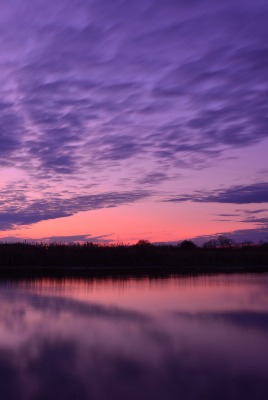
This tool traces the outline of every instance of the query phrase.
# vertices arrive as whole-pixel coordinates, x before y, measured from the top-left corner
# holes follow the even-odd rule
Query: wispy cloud
[[[51,243],[58,243],[62,244],[69,243],[76,243],[91,242],[99,244],[106,244],[114,241],[112,237],[113,233],[108,233],[110,234],[105,234],[96,236],[89,234],[80,235],[56,236],[41,237],[37,239],[34,239],[29,237],[11,236],[13,235],[5,236],[0,238],[0,242],[5,243],[16,243],[21,242],[34,243],[38,242],[38,243],[42,242]]]
[[[193,194],[185,194],[177,196],[171,197],[165,201],[172,202],[182,202],[186,201],[201,202],[207,202],[226,203],[235,204],[268,203],[268,183],[264,182],[247,185],[241,185],[233,186],[229,188],[225,189],[221,189],[210,192],[204,191],[193,192]]]
[[[200,245],[209,240],[217,238],[219,235],[223,235],[228,237],[234,240],[238,243],[246,241],[252,241],[256,243],[263,241],[266,242],[268,241],[268,226],[266,225],[267,226],[262,226],[252,229],[242,229],[231,231],[220,231],[212,235],[201,235],[193,238],[194,242],[195,242]]]
[[[35,165],[45,173],[68,174],[94,167],[98,169],[116,163],[120,168],[122,161],[144,155],[156,163],[160,161],[171,167],[181,160],[192,167],[193,154],[198,154],[199,163],[205,163],[208,157],[218,157],[227,148],[249,146],[267,137],[267,58],[267,9],[265,1],[238,4],[234,13],[234,3],[228,0],[223,5],[204,0],[199,8],[194,3],[169,1],[164,4],[156,0],[144,4],[138,1],[131,5],[127,1],[117,2],[111,7],[108,0],[93,2],[65,1],[50,2],[39,0],[37,13],[35,1],[30,1],[19,10],[12,3],[4,1],[3,7],[8,17],[3,27],[2,43],[6,43],[13,52],[2,52],[0,63],[5,70],[11,65],[12,74],[7,74],[6,86],[13,84],[14,96],[10,96],[5,88],[1,92],[1,165],[14,164],[27,170]],[[23,27],[23,35],[17,33]]]
[[[144,191],[135,191],[131,192],[112,192],[88,195],[83,195],[71,197],[53,196],[51,195],[47,198],[43,198],[34,200],[25,198],[25,202],[17,201],[12,205],[3,201],[0,205],[0,229],[5,230],[14,228],[20,225],[26,225],[31,224],[45,220],[53,219],[70,216],[80,211],[85,211],[94,210],[102,208],[107,208],[116,207],[123,204],[129,204],[147,197],[152,193]]]
[[[267,139],[268,125],[268,72],[267,65],[268,9],[266,0],[213,2],[209,0],[196,1],[153,0],[149,1],[71,0],[29,0],[23,4],[2,0],[0,22],[0,69],[0,167],[2,176],[11,169],[23,177],[15,188],[17,195],[3,196],[5,202],[0,211],[0,229],[9,229],[16,226],[74,214],[75,212],[119,205],[149,197],[146,190],[165,183],[185,170],[197,171],[216,164],[233,149],[247,148]],[[183,201],[187,200],[242,204],[267,202],[267,185],[263,183],[206,193],[180,194],[168,201]],[[87,186],[95,187],[95,193],[84,194]],[[20,183],[27,186],[21,193],[18,188]]]

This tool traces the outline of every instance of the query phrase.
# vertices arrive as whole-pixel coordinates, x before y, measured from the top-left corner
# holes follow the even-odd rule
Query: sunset
[[[1,0],[0,9],[0,366],[0,400],[268,400],[268,42],[268,1],[262,0]]]
[[[1,241],[35,240],[82,241],[135,243],[141,238],[156,242],[172,242],[226,233],[237,240],[266,241],[268,236],[267,132],[268,124],[268,75],[267,64],[268,10],[266,1],[161,1],[94,1],[30,0],[25,3],[3,0],[1,7],[1,104],[1,182]]]

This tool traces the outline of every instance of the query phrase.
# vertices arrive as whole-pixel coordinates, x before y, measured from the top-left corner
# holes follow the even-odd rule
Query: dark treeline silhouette
[[[189,240],[183,241],[177,245],[154,245],[146,240],[141,240],[134,245],[119,244],[115,245],[103,245],[91,243],[78,244],[74,243],[68,244],[51,243],[53,244],[39,243],[34,244],[28,243],[0,243],[0,274],[4,275],[24,273],[35,274],[44,274],[49,272],[53,274],[63,274],[68,270],[74,273],[81,273],[94,272],[107,273],[112,270],[131,272],[156,271],[172,271],[180,273],[185,273],[197,271],[216,272],[226,269],[238,270],[240,269],[253,271],[262,270],[268,270],[268,243],[253,244],[252,242],[246,242],[242,244],[238,244],[222,236],[214,240],[210,240],[201,247]]]

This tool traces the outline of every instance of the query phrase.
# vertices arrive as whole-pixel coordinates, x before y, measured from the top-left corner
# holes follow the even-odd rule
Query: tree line
[[[176,245],[155,245],[146,240],[140,240],[135,244],[131,245],[119,244],[110,245],[106,244],[95,244],[91,242],[63,244],[59,243],[0,243],[0,274],[4,275],[24,273],[30,275],[39,274],[64,274],[68,268],[70,271],[82,271],[87,274],[99,272],[105,274],[115,271],[130,273],[142,273],[149,270],[153,273],[157,271],[162,273],[167,272],[190,273],[195,270],[207,272],[216,272],[224,268],[243,268],[256,270],[256,268],[268,270],[268,243],[253,244],[249,243],[240,245],[221,236],[212,241],[209,241],[200,247],[190,240],[185,240]]]

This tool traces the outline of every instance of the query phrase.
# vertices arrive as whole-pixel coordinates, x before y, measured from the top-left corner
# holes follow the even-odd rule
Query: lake
[[[268,274],[230,274],[207,276],[159,278],[68,279],[64,280],[2,281],[0,285],[0,392],[1,400],[60,399],[124,400],[233,399],[268,399]]]

